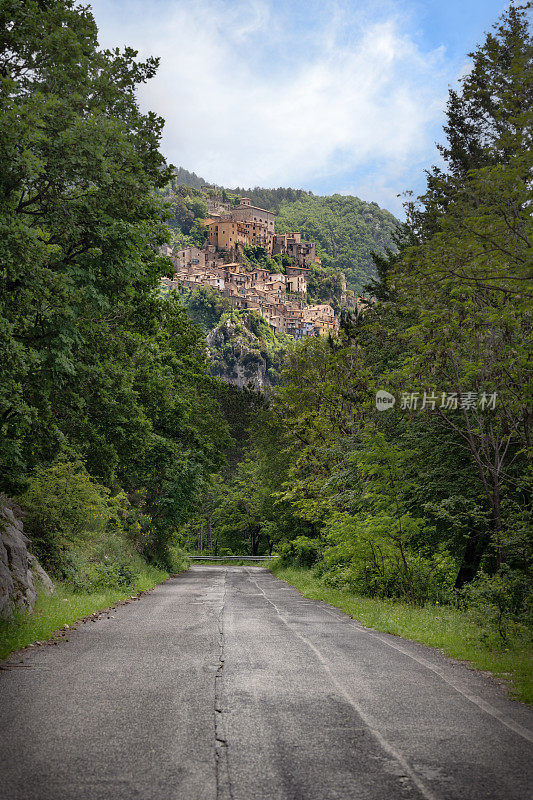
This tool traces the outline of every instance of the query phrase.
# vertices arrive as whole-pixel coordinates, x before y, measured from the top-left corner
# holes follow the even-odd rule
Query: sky
[[[141,56],[158,55],[161,61],[157,76],[138,90],[141,109],[155,111],[166,120],[161,149],[169,162],[197,173],[210,182],[230,187],[289,186],[310,190],[317,194],[353,194],[402,216],[403,191],[423,192],[424,170],[440,160],[434,143],[443,140],[442,127],[448,92],[469,69],[468,53],[480,42],[509,3],[496,0],[284,0],[93,0],[91,4],[99,30],[100,44],[105,47],[133,46]]]

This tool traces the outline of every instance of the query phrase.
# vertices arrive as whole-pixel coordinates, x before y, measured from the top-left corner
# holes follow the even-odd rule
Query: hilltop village
[[[315,242],[303,241],[299,232],[275,234],[275,216],[273,212],[254,206],[248,198],[242,198],[235,208],[212,200],[208,202],[209,217],[204,221],[207,231],[207,239],[203,248],[188,245],[176,250],[167,246],[163,251],[172,258],[175,273],[172,279],[162,279],[166,286],[175,289],[209,286],[217,290],[230,301],[233,308],[256,310],[277,334],[288,334],[297,339],[337,331],[339,322],[330,304],[309,305],[305,302],[311,265],[320,262],[316,255]],[[245,248],[261,248],[270,259],[278,254],[288,257],[283,272],[272,273],[267,269],[244,263]]]

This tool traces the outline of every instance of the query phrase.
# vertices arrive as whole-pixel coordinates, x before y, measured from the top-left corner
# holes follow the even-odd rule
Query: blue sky
[[[169,161],[196,172],[212,182],[230,186],[289,186],[305,188],[321,194],[353,194],[401,214],[401,194],[404,190],[423,191],[423,170],[438,160],[434,141],[440,141],[447,91],[468,68],[467,56],[509,4],[498,0],[301,0],[95,0],[91,3],[104,46],[132,45],[143,57],[152,54],[162,58],[158,76],[138,92],[141,106],[159,113],[166,121],[162,149]]]

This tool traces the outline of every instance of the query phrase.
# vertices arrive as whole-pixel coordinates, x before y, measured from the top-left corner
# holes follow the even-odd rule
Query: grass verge
[[[260,560],[256,561],[242,560],[195,560],[193,556],[189,556],[191,563],[200,566],[200,565],[223,566],[262,566],[268,568],[270,563]]]
[[[329,587],[309,569],[275,566],[270,567],[275,576],[297,588],[305,597],[323,601],[342,610],[365,626],[438,648],[448,656],[467,662],[479,669],[489,672],[505,681],[512,697],[526,703],[533,703],[533,676],[531,652],[522,638],[514,637],[504,642],[498,642],[495,636],[489,639],[470,614],[458,610],[450,606],[428,605],[422,608],[399,602],[356,596],[343,589]]]
[[[158,569],[148,564],[138,576],[132,585],[118,589],[102,589],[96,592],[86,593],[74,592],[65,585],[56,584],[56,591],[51,595],[39,594],[33,613],[17,611],[12,619],[0,620],[0,659],[4,658],[10,653],[20,649],[34,642],[47,640],[57,631],[67,625],[71,625],[80,619],[100,610],[107,608],[120,601],[153,588],[169,577],[169,573]]]

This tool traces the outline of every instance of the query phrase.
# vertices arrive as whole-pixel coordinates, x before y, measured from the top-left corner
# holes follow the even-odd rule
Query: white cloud
[[[178,2],[159,8],[159,16],[147,21],[141,4],[127,3],[128,18],[121,18],[120,6],[107,0],[97,0],[93,5],[104,45],[128,43],[139,49],[142,56],[153,54],[162,57],[158,76],[140,90],[140,104],[161,114],[166,120],[163,149],[168,159],[222,185],[307,186],[337,176],[340,190],[348,174],[355,191],[364,191],[364,198],[374,200],[369,174],[379,174],[379,200],[389,207],[399,208],[396,194],[406,188],[413,164],[426,163],[431,156],[436,125],[445,102],[446,62],[442,49],[424,53],[408,31],[406,21],[397,15],[357,21],[337,4],[322,4],[323,23],[295,30],[267,0],[250,2],[213,0]]]

